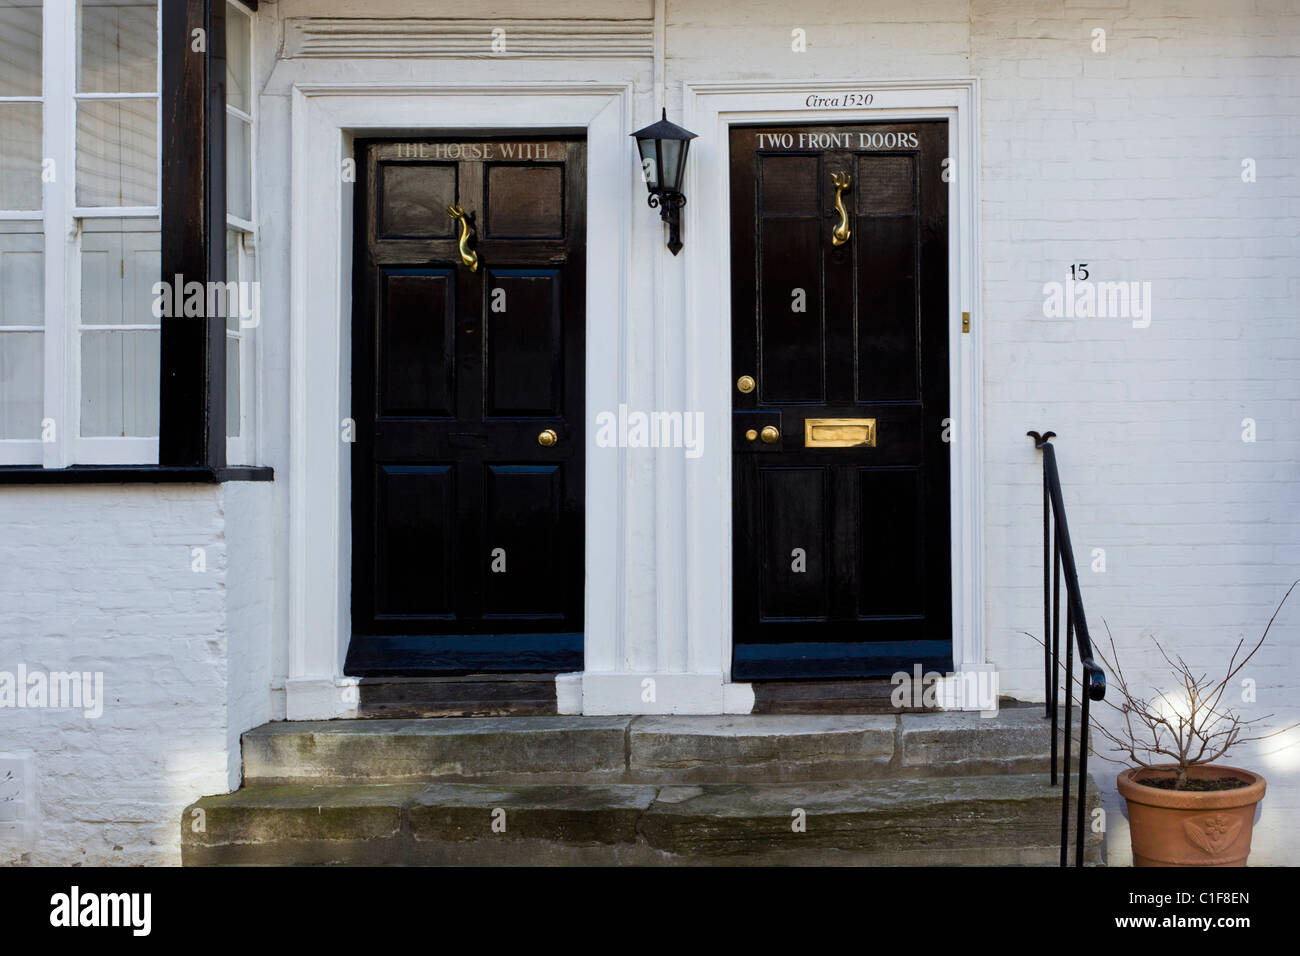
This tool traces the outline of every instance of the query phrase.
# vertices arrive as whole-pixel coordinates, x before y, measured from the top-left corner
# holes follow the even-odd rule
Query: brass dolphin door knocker
[[[840,224],[833,230],[832,237],[833,246],[838,247],[843,245],[849,241],[851,237],[847,211],[842,200],[843,193],[851,189],[851,178],[847,172],[841,171],[833,174],[832,183],[836,189],[835,200],[835,208],[840,217]]]
[[[470,249],[468,243],[473,233],[473,228],[469,217],[459,205],[450,205],[445,209],[450,218],[459,222],[460,226],[460,233],[458,241],[458,250],[463,264],[469,268],[472,272],[477,270],[478,264],[478,258],[477,253]]]

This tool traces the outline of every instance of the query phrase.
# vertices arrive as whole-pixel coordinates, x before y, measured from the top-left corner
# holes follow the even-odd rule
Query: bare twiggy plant
[[[1121,718],[1116,730],[1109,729],[1092,713],[1090,723],[1095,734],[1110,743],[1109,753],[1122,755],[1119,759],[1099,751],[1095,754],[1105,760],[1146,769],[1171,766],[1176,769],[1175,790],[1187,789],[1188,768],[1217,761],[1239,744],[1274,737],[1300,726],[1300,722],[1265,733],[1253,733],[1253,727],[1272,718],[1273,714],[1248,719],[1223,702],[1227,691],[1243,668],[1260,650],[1285,602],[1300,583],[1299,579],[1290,586],[1275,609],[1258,641],[1243,655],[1244,639],[1238,640],[1222,677],[1215,678],[1191,668],[1180,654],[1170,655],[1157,639],[1151,640],[1181,686],[1180,692],[1156,692],[1146,697],[1133,688],[1123,670],[1113,636],[1106,623],[1111,655],[1095,648],[1095,653],[1112,676],[1111,686],[1117,691],[1118,700],[1107,697],[1102,701]],[[1067,675],[1067,701],[1075,702],[1073,675]]]

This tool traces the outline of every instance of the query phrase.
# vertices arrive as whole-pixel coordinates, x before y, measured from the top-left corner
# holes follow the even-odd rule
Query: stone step
[[[554,674],[496,674],[455,677],[390,677],[362,678],[359,683],[358,716],[364,718],[409,718],[555,715],[557,711]]]
[[[244,785],[432,782],[593,783],[761,783],[1041,772],[1048,770],[1050,726],[1038,709],[1015,708],[985,719],[974,713],[937,713],[890,715],[758,715],[711,717],[531,717],[295,722],[276,722],[251,730],[243,736]]]
[[[480,783],[293,785],[247,787],[231,794],[203,798],[183,813],[182,824],[183,862],[187,865],[371,865],[380,864],[469,865],[1055,865],[1059,855],[1060,793],[1043,774],[772,784],[494,784]],[[1088,832],[1087,860],[1100,860],[1100,836]],[[1099,805],[1095,784],[1089,790],[1089,806]]]

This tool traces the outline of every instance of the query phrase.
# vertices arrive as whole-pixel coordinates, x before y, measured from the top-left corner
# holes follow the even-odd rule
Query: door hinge
[[[962,333],[969,333],[971,328],[970,316],[970,312],[966,311],[962,311]]]

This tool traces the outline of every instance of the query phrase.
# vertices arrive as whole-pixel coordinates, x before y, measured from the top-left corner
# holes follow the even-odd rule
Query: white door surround
[[[709,427],[708,453],[688,467],[683,505],[688,542],[686,565],[688,633],[717,636],[697,651],[700,660],[729,680],[732,644],[732,527],[729,424],[731,414],[729,128],[732,124],[822,124],[940,118],[949,120],[950,168],[949,241],[949,292],[951,439],[951,508],[953,655],[956,672],[974,677],[991,669],[985,659],[983,584],[980,336],[978,234],[978,80],[967,77],[899,80],[714,82],[683,84],[682,124],[699,134],[691,148],[685,190],[690,200],[684,211],[684,267],[675,297],[685,318],[686,408],[702,409]],[[809,107],[810,99],[847,101],[871,95],[869,107]],[[957,706],[955,680],[940,684],[940,700]],[[971,313],[970,333],[962,333],[962,312]],[[996,687],[985,680],[965,686]],[[989,709],[988,699],[976,709]]]
[[[629,209],[637,171],[628,154],[632,85],[556,83],[438,84],[294,83],[291,89],[292,159],[289,523],[289,673],[285,684],[288,719],[315,719],[345,716],[356,710],[355,680],[343,677],[342,668],[350,635],[350,453],[342,435],[351,400],[350,357],[353,184],[341,172],[357,137],[424,129],[475,131],[587,131],[588,205],[588,239],[586,383],[588,409],[616,408],[620,399],[619,367],[608,357],[620,354],[630,245]],[[619,456],[591,454],[592,436],[588,428],[586,466],[586,629],[588,640],[609,645],[616,630],[613,600],[592,601],[592,596],[617,594]]]
[[[288,662],[285,715],[292,720],[329,718],[355,713],[356,683],[341,673],[350,633],[350,452],[341,432],[349,416],[353,185],[340,172],[357,136],[453,129],[468,132],[586,130],[588,149],[588,252],[586,350],[585,671],[559,678],[561,711],[592,713],[748,713],[754,697],[748,686],[729,683],[731,644],[730,345],[727,127],[734,122],[820,123],[947,117],[955,172],[950,212],[953,608],[954,658],[959,671],[984,669],[979,421],[980,402],[975,140],[976,80],[964,78],[918,81],[685,84],[683,124],[700,134],[689,154],[681,256],[668,255],[657,215],[648,208],[629,134],[650,103],[631,83],[412,83],[296,82],[292,84],[290,340]],[[596,448],[594,417],[627,402],[630,394],[663,410],[703,412],[703,453],[695,459],[662,450]],[[872,92],[869,109],[810,109],[802,104],[811,93]],[[642,377],[646,348],[654,354],[650,386]],[[972,333],[960,333],[962,311],[972,312]]]

